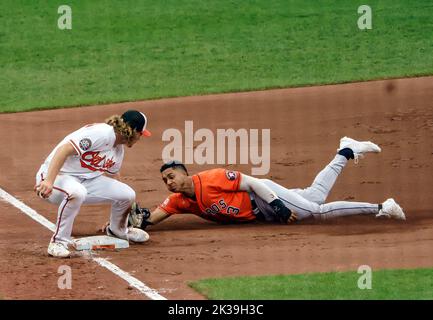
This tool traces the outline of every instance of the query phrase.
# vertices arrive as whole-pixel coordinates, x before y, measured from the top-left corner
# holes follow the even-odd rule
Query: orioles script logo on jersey
[[[81,166],[84,168],[90,169],[92,171],[108,171],[110,168],[114,166],[115,162],[111,159],[106,159],[106,156],[101,157],[99,152],[90,151],[83,154],[80,160]]]

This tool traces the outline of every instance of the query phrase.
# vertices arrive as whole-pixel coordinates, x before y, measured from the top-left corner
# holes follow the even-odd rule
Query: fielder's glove
[[[279,199],[276,199],[269,203],[281,223],[289,223],[293,222],[291,210],[286,207],[283,202]],[[293,216],[294,220],[296,220],[296,216]]]
[[[147,226],[148,225],[153,224],[147,221],[147,220],[150,216],[151,213],[149,209],[145,208],[141,208],[137,202],[134,202],[129,213],[128,218],[128,227],[130,226],[142,229],[144,230]]]

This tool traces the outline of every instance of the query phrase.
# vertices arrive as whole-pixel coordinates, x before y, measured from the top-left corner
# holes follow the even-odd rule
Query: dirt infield
[[[126,182],[134,188],[142,205],[153,207],[164,199],[168,193],[160,179],[158,169],[161,163],[161,152],[166,142],[161,141],[162,132],[168,128],[184,129],[184,120],[194,120],[194,129],[241,128],[271,128],[271,168],[268,177],[287,187],[307,187],[316,174],[333,156],[343,135],[375,141],[384,149],[381,154],[368,156],[357,165],[350,163],[337,182],[329,200],[351,200],[378,203],[393,196],[406,211],[407,222],[380,220],[369,217],[348,218],[325,222],[307,221],[291,226],[257,224],[234,226],[220,226],[189,215],[173,217],[150,230],[151,240],[143,245],[136,245],[120,252],[104,252],[100,254],[170,299],[184,299],[203,298],[187,286],[187,282],[205,277],[300,273],[316,271],[354,270],[366,263],[373,268],[392,268],[433,267],[433,198],[431,194],[433,170],[433,77],[418,78],[339,85],[181,98],[59,110],[0,115],[1,145],[3,152],[0,162],[0,187],[54,222],[57,208],[37,198],[33,193],[34,177],[42,161],[56,143],[68,133],[88,123],[99,122],[114,113],[120,114],[127,108],[136,108],[147,113],[153,137],[140,142],[136,147],[127,151],[122,173]],[[0,201],[0,297],[14,299],[145,299],[125,282],[93,262],[82,258],[58,260],[45,256],[51,233],[10,205]],[[108,206],[85,206],[75,221],[74,236],[92,235],[108,217]],[[72,290],[61,290],[57,288],[58,267],[63,264],[72,267]],[[189,165],[191,173],[216,166]],[[229,166],[249,173],[248,166]]]

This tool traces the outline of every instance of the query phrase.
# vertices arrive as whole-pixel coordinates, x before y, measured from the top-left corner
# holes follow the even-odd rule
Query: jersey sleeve
[[[110,135],[111,132],[104,127],[97,124],[95,125],[90,125],[78,130],[69,136],[68,142],[72,145],[79,155],[81,155],[86,152],[93,151],[101,151],[108,150],[113,147],[113,142]]]
[[[182,203],[181,195],[179,194],[172,194],[166,198],[163,203],[162,203],[157,207],[164,211],[169,215],[184,213],[185,213],[181,205]]]
[[[241,173],[237,171],[222,169],[214,169],[216,170],[211,170],[209,178],[212,180],[215,187],[216,188],[221,191],[238,191],[240,186],[241,178]]]

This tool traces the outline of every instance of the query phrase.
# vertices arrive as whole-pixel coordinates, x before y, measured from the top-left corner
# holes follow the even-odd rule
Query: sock
[[[347,160],[352,159],[354,159],[354,154],[352,149],[349,148],[345,148],[338,151],[338,154],[343,156],[346,157]]]

